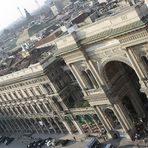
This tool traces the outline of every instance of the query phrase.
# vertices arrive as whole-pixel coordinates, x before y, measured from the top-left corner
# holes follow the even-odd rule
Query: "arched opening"
[[[82,128],[85,133],[89,132],[89,128],[88,125],[87,125],[85,120],[83,116],[81,115],[76,115],[76,118]]]
[[[67,133],[67,129],[66,128],[59,118],[57,117],[55,117],[54,120],[55,121],[57,125],[60,130],[60,133]]]
[[[105,110],[105,114],[109,120],[111,124],[113,127],[113,129],[121,129],[121,126],[116,116],[112,110],[108,108],[106,109]]]
[[[147,101],[146,95],[140,92],[140,88],[139,79],[137,75],[133,69],[128,65],[122,62],[118,61],[111,61],[106,64],[104,68],[104,74],[106,82],[110,89],[110,95],[118,97],[118,98],[122,103],[124,107],[132,118],[145,118],[146,113],[145,112],[146,109],[144,104],[148,102]]]

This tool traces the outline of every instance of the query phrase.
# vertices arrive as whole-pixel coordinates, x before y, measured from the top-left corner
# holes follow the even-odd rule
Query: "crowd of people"
[[[135,121],[135,133],[133,141],[134,140],[139,140],[145,137],[148,132],[148,122],[143,119],[138,119],[140,120]]]

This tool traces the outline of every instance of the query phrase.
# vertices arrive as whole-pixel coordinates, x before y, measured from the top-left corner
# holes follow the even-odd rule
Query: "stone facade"
[[[117,14],[112,16],[107,17],[88,26],[82,27],[77,31],[64,37],[57,40],[56,42],[58,49],[55,56],[61,56],[69,67],[80,85],[85,98],[97,113],[107,132],[112,136],[112,131],[118,131],[121,135],[126,137],[131,138],[135,130],[134,125],[135,119],[142,118],[147,118],[147,93],[148,89],[147,80],[147,68],[148,64],[147,55],[148,44],[147,17],[147,13],[143,13],[144,9],[141,9],[145,6],[141,6],[131,7],[124,9]]]
[[[16,133],[32,131],[38,133],[60,133],[76,135],[100,134],[109,138],[113,136],[114,132],[117,131],[124,137],[131,138],[135,131],[134,122],[136,119],[143,118],[147,119],[148,73],[148,62],[147,58],[148,42],[148,28],[147,24],[148,20],[146,14],[141,9],[143,6],[130,7],[119,11],[117,8],[117,14],[107,17],[87,26],[81,28],[75,32],[64,36],[56,40],[57,50],[54,57],[51,57],[42,63],[38,63],[22,70],[0,77],[0,118],[0,126],[1,132],[9,133],[11,132]],[[70,103],[78,102],[78,106]],[[89,101],[89,104],[85,105],[83,104]],[[60,59],[63,58],[65,62]]]

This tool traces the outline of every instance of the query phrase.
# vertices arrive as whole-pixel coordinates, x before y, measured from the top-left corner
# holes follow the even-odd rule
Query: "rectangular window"
[[[13,94],[16,100],[17,98],[18,100],[18,97],[16,93],[17,92],[13,92]]]
[[[36,87],[37,92],[41,95],[42,95],[42,92],[40,88],[38,87]]]
[[[36,94],[34,90],[32,89],[34,88],[31,88],[29,89],[33,96],[36,96]]]
[[[38,108],[37,105],[32,105],[34,109],[37,113],[41,113],[40,112]]]
[[[47,112],[44,106],[42,105],[44,104],[38,104],[40,107],[42,111],[42,112],[46,113]]]
[[[23,97],[23,95],[21,91],[19,90],[18,92],[21,97],[22,99]]]

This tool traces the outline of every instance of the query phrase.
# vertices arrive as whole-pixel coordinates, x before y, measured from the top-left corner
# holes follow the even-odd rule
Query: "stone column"
[[[76,119],[75,119],[71,121],[73,122],[73,123],[77,129],[80,134],[84,134],[84,132],[80,125]]]
[[[127,132],[132,129],[133,129],[133,124],[126,111],[123,106],[121,102],[118,102],[118,104],[114,104],[114,105],[113,109],[115,114],[122,126],[125,131]]]
[[[73,65],[75,64],[70,64],[72,65],[68,65],[71,71],[75,77],[81,88],[84,94],[85,96],[86,94],[85,90],[87,87],[82,79],[79,74],[75,66]]]
[[[100,128],[98,124],[94,118],[92,117],[91,117],[93,121],[99,130],[100,130]]]
[[[88,66],[92,73],[92,74],[97,82],[98,84],[98,86],[103,86],[104,84],[101,78],[101,77],[95,67],[92,61],[90,60],[87,61]]]
[[[36,110],[33,106],[34,105],[30,104],[31,107],[36,114],[38,114]]]
[[[71,133],[72,135],[72,132],[70,128],[65,120],[63,120],[63,123],[70,135]]]
[[[37,102],[36,104],[39,109],[41,113],[45,113],[44,112],[41,108]]]
[[[57,92],[57,90],[52,82],[49,83],[54,94],[58,93]]]
[[[106,117],[104,113],[99,106],[95,106],[97,107],[94,107],[94,109],[96,113],[96,114],[100,120],[104,127],[107,132],[108,136],[108,138],[111,138],[112,136],[112,134],[111,134],[113,130],[113,129],[111,125],[106,118]]]
[[[145,112],[144,107],[140,99],[141,99],[135,90],[131,89],[132,94],[131,92],[130,97],[132,99],[130,99],[132,103],[135,110],[140,117],[145,117],[146,116]]]
[[[46,118],[46,119],[50,126],[54,131],[56,133],[57,133],[56,130],[52,124],[50,120],[51,119]]]
[[[42,103],[44,107],[47,111],[48,112],[52,111],[51,110],[51,109],[52,108],[48,109],[45,103],[44,102]]]
[[[127,48],[126,50],[126,54],[132,65],[132,66],[136,73],[140,81],[142,81],[143,78],[145,78],[145,76],[139,64],[139,63],[136,58],[133,52],[133,49],[131,48]]]

